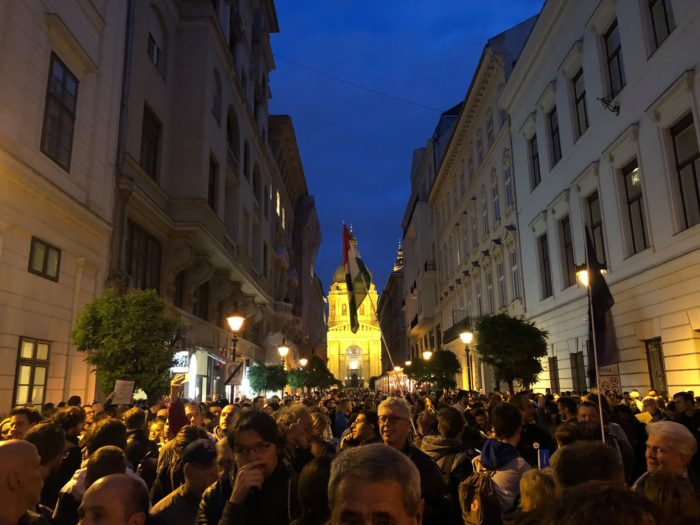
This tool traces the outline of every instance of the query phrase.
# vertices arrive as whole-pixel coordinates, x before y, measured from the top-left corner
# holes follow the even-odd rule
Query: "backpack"
[[[464,480],[459,487],[459,499],[462,510],[462,517],[465,525],[502,525],[502,521],[500,504],[493,481],[495,470],[482,470],[478,472],[475,472]]]

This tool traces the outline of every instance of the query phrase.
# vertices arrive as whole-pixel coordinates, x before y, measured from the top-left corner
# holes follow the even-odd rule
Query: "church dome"
[[[345,272],[344,265],[339,265],[333,275],[333,281],[334,283],[341,282],[345,282],[346,275]]]

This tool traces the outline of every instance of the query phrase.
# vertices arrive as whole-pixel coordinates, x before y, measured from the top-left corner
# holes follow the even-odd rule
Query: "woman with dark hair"
[[[42,491],[42,503],[51,508],[55,507],[60,489],[67,483],[81,466],[82,460],[82,454],[79,442],[79,437],[83,429],[86,417],[85,411],[81,407],[75,406],[68,406],[54,413],[52,421],[62,427],[66,436],[66,447],[64,456],[59,468],[46,479]]]
[[[227,442],[233,452],[234,466],[230,476],[217,482],[206,490],[202,498],[197,522],[201,525],[210,525],[247,524],[286,525],[297,516],[296,477],[293,470],[283,456],[284,446],[277,423],[264,411],[246,410],[239,413],[227,433]]]

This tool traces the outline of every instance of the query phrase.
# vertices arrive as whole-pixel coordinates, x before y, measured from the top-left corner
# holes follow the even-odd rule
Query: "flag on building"
[[[586,242],[586,261],[588,273],[589,287],[589,340],[594,343],[593,349],[597,354],[599,368],[619,362],[619,352],[612,318],[611,309],[615,302],[603,275],[600,271],[603,267],[598,260],[595,248],[587,226],[585,230]]]
[[[351,332],[356,333],[359,328],[358,309],[367,295],[370,286],[371,276],[367,268],[363,262],[357,249],[355,239],[350,233],[346,225],[343,225],[343,247],[344,267],[346,278],[348,297]]]

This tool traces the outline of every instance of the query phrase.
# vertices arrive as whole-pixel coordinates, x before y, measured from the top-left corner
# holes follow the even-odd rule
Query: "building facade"
[[[375,285],[371,283],[367,296],[358,307],[359,328],[356,334],[351,331],[348,295],[344,266],[340,265],[336,270],[328,294],[329,313],[328,318],[327,348],[328,370],[347,387],[368,387],[370,378],[380,376],[382,372],[382,351],[381,334],[376,314],[376,308],[378,296]]]
[[[513,148],[527,317],[549,333],[549,355],[536,389],[585,391],[590,385],[591,351],[588,341],[588,303],[585,288],[577,284],[576,268],[585,262],[584,227],[591,231],[598,257],[607,267],[606,278],[615,300],[612,312],[621,362],[602,371],[601,386],[605,389],[675,392],[700,389],[700,176],[698,50],[700,46],[700,6],[695,2],[602,2],[546,2],[500,99],[511,116]]]
[[[114,160],[116,150],[126,6],[124,2],[58,2],[24,1],[0,3],[0,363],[0,415],[15,405],[55,403],[74,393],[92,401],[96,379],[69,341],[74,322],[82,307],[103,292],[113,210]]]
[[[396,366],[403,367],[410,358],[407,339],[404,312],[403,280],[404,268],[403,246],[399,243],[396,260],[392,271],[389,275],[386,284],[379,297],[377,308],[377,314],[382,335],[382,371],[393,370]]]

